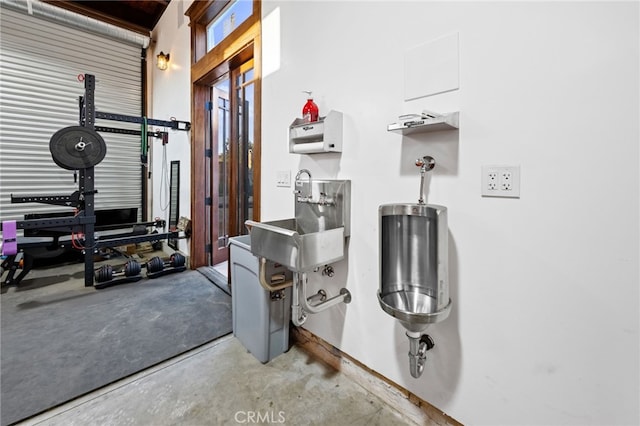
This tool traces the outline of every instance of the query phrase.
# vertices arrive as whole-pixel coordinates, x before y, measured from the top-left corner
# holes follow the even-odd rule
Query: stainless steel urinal
[[[449,295],[447,254],[448,244],[447,211],[446,207],[435,205],[405,204],[388,204],[379,207],[380,233],[380,287],[378,296],[381,307],[389,314],[398,319],[408,331],[420,332],[426,329],[430,324],[442,321],[448,316],[451,306]]]
[[[411,346],[409,354],[411,375],[416,378],[421,375],[426,357],[425,352],[433,347],[434,343],[428,335],[422,335],[429,325],[442,321],[448,317],[451,309],[451,301],[449,297],[448,264],[448,231],[446,207],[426,204],[388,204],[379,207],[380,285],[378,293],[379,304],[385,312],[397,319],[407,331]]]

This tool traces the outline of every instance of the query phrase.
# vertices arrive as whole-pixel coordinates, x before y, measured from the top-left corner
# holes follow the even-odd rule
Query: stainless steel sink
[[[283,265],[294,272],[302,272],[311,270],[317,267],[337,261],[344,257],[344,248],[345,228],[343,227],[307,233],[301,227],[299,222],[295,219],[286,219],[269,222],[261,222],[247,221],[246,225],[250,228],[251,240],[251,250],[254,255],[265,258]]]
[[[247,221],[245,223],[250,232],[251,240],[251,250],[253,254],[281,264],[295,272],[304,272],[340,260],[344,257],[345,238],[350,234],[350,180],[309,180],[309,182],[296,181],[295,218],[265,222]]]

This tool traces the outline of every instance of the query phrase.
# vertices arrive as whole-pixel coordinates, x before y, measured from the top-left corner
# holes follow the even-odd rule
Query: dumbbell
[[[152,277],[162,275],[159,273],[164,272],[165,268],[171,268],[171,272],[178,272],[184,270],[186,261],[185,256],[178,252],[174,252],[167,261],[157,256],[149,260],[146,264],[147,276]]]
[[[124,266],[124,268],[118,271],[114,271],[113,266],[108,264],[102,266],[96,270],[94,275],[96,283],[102,283],[110,281],[115,278],[126,277],[132,277],[140,274],[141,270],[141,264],[131,258]]]

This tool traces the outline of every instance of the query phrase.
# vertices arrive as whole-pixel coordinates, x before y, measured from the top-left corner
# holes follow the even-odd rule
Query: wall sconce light
[[[168,64],[170,59],[170,55],[169,53],[165,54],[161,51],[157,56],[157,67],[161,70],[165,70],[168,68]]]

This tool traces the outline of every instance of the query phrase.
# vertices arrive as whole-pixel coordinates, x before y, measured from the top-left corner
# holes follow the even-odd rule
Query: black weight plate
[[[147,264],[147,271],[152,273],[162,271],[164,268],[164,263],[162,259],[160,257],[156,256],[149,260]]]
[[[108,281],[112,280],[113,276],[113,270],[111,265],[103,265],[96,271],[95,276],[95,280],[99,283]]]
[[[133,260],[129,260],[125,265],[125,276],[128,277],[138,275],[141,271],[141,266],[137,261]]]
[[[184,256],[180,253],[176,252],[170,256],[171,267],[177,267],[184,266],[186,260]]]
[[[54,162],[62,168],[69,170],[74,170],[85,169],[97,165],[104,159],[107,150],[105,140],[94,130],[79,126],[70,126],[59,130],[50,138],[50,151]]]

